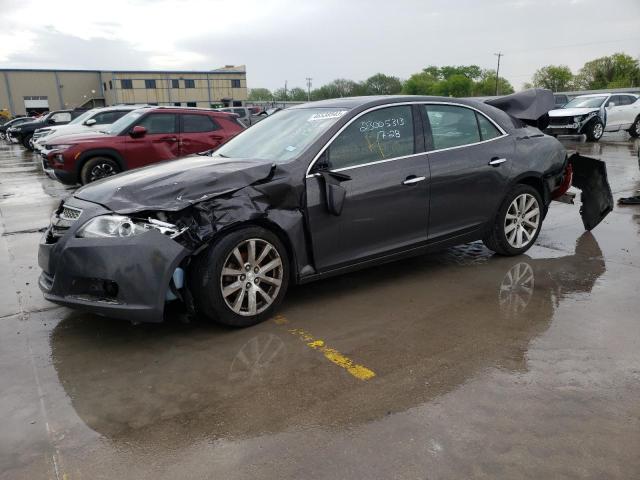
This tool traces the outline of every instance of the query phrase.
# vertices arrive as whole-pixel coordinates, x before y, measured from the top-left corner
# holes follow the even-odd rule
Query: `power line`
[[[561,48],[565,48],[596,45],[615,43],[630,42],[628,41],[640,40],[640,36],[626,39],[605,41],[595,42],[589,42],[573,44],[557,45],[545,47],[530,49],[515,51],[510,51],[506,52],[510,54],[517,54],[533,52],[539,51],[554,50]]]

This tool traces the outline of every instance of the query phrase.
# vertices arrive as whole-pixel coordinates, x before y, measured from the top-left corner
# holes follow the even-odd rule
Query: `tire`
[[[28,150],[31,151],[33,151],[33,147],[30,145],[30,141],[32,137],[32,135],[28,135],[24,137],[23,137],[21,141],[22,146]]]
[[[589,123],[584,131],[587,137],[588,141],[596,142],[600,140],[604,132],[604,125],[600,119],[596,118]]]
[[[245,327],[257,324],[269,318],[282,300],[287,290],[290,274],[290,265],[287,252],[283,244],[275,234],[261,227],[253,226],[229,232],[212,245],[196,259],[189,273],[189,283],[197,312],[208,319],[226,325],[236,327]],[[254,247],[254,262],[250,258],[250,245],[253,241]],[[259,268],[271,268],[260,275]],[[223,269],[233,274],[223,275]],[[266,246],[270,246],[264,259]]]
[[[85,185],[94,181],[114,175],[121,172],[119,164],[113,159],[106,157],[93,157],[86,162],[81,169],[80,180],[81,184]]]
[[[484,244],[499,255],[508,256],[520,255],[526,251],[535,243],[540,231],[545,211],[539,192],[530,185],[518,184],[507,194],[497,213],[491,228],[483,240]],[[524,198],[524,212],[520,211],[522,207],[522,198]],[[538,214],[531,215],[537,207]],[[534,203],[529,206],[532,199]]]
[[[628,132],[631,136],[636,138],[640,137],[640,116],[638,116],[635,120]]]

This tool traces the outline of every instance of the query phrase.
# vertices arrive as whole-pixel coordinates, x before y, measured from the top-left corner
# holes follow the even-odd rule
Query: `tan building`
[[[207,107],[222,106],[242,106],[247,98],[246,71],[245,65],[229,66],[209,71],[111,71],[63,70],[0,69],[0,109],[6,108],[15,115],[23,115],[29,112],[71,108],[123,104],[148,104]]]

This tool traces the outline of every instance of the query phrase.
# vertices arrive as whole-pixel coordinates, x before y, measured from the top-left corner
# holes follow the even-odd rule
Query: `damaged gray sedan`
[[[249,326],[268,318],[284,297],[290,283],[303,283],[447,246],[480,240],[499,255],[520,255],[534,244],[552,198],[563,198],[572,183],[583,191],[581,212],[586,229],[594,228],[613,207],[604,163],[585,157],[569,156],[559,142],[534,127],[553,106],[553,96],[548,91],[531,91],[486,103],[448,98],[403,96],[346,98],[306,104],[282,111],[243,132],[216,151],[127,172],[81,188],[56,210],[39,247],[40,285],[47,300],[113,317],[148,322],[162,321],[167,302],[182,302],[188,311],[231,326]]]

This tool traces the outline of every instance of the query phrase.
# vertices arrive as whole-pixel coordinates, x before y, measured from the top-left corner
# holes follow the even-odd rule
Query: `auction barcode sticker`
[[[339,118],[345,114],[347,110],[341,110],[337,111],[331,111],[320,113],[316,113],[310,116],[311,117],[307,120],[310,121],[317,121],[322,120]]]

